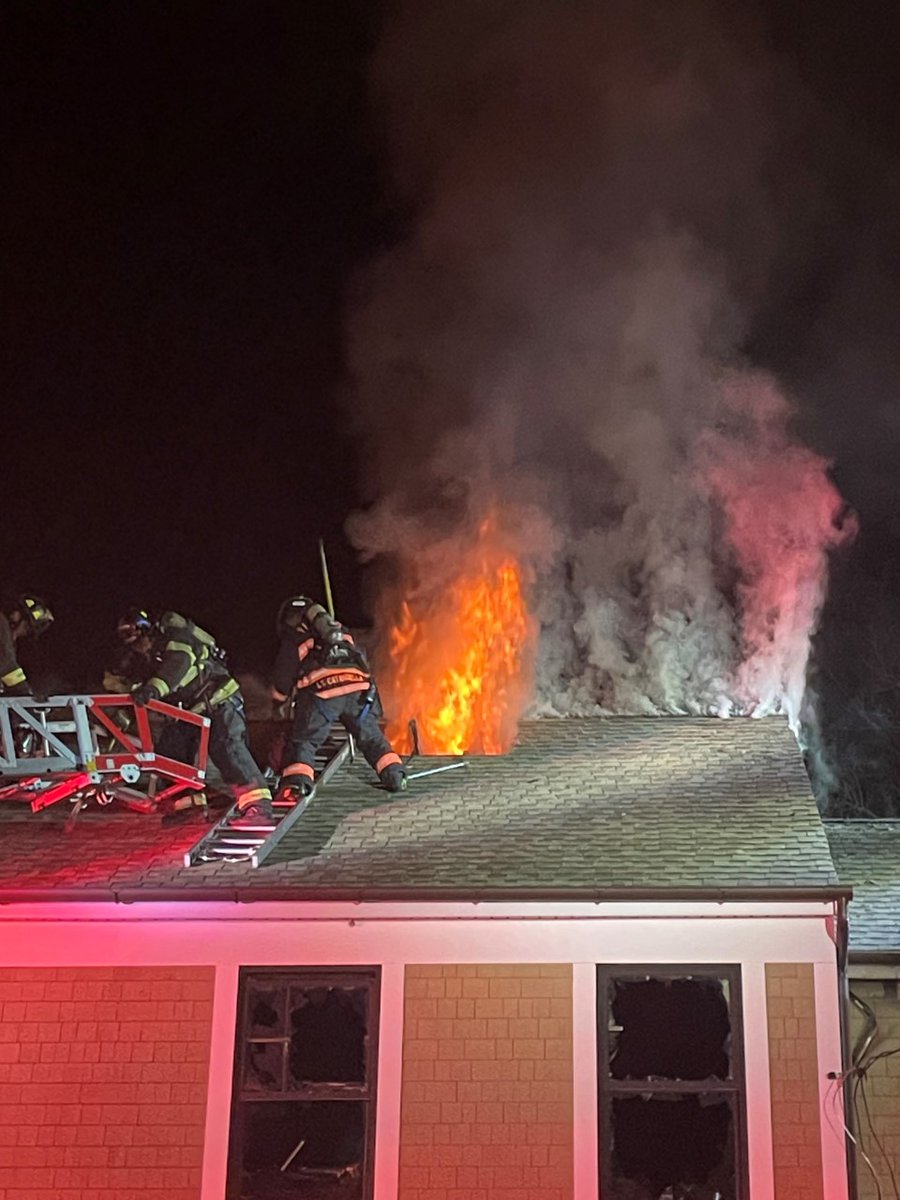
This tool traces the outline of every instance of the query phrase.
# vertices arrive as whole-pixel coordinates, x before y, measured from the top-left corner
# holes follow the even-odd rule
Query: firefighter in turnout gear
[[[230,674],[224,654],[210,635],[184,616],[169,611],[154,622],[145,609],[132,609],[118,621],[117,631],[121,642],[148,661],[147,678],[132,693],[136,705],[144,705],[153,700],[161,700],[210,717],[209,756],[233,792],[239,812],[239,821],[273,820],[271,793],[264,776],[249,750],[242,697],[238,683]]]
[[[28,594],[13,597],[6,602],[0,615],[0,694],[11,696],[32,695],[32,689],[23,670],[19,665],[16,650],[16,642],[25,637],[38,637],[49,628],[53,621],[53,616],[46,604],[35,596]]]
[[[364,654],[355,644],[349,631],[331,616],[323,606],[304,596],[288,598],[279,611],[277,625],[281,641],[273,673],[273,699],[282,704],[296,690],[293,724],[287,748],[287,764],[281,776],[281,787],[307,796],[314,785],[315,752],[324,743],[334,722],[339,720],[355,738],[363,754],[390,792],[405,790],[407,780],[403,764],[382,733],[378,720],[383,710]]]

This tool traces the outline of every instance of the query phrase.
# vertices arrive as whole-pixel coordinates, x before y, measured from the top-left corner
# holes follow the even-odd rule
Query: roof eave
[[[42,903],[208,903],[212,902],[245,904],[258,902],[449,903],[530,902],[536,903],[673,902],[827,902],[852,899],[852,889],[847,885],[699,887],[669,886],[645,887],[626,886],[606,887],[417,887],[367,887],[297,886],[282,884],[241,888],[182,886],[105,889],[52,888],[42,889],[0,889],[0,905]]]
[[[868,949],[862,948],[856,949],[850,948],[848,955],[848,963],[856,965],[900,965],[900,948],[892,950],[888,949]]]

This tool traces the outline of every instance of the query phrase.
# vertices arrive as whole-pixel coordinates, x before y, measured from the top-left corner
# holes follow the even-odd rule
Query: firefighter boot
[[[209,820],[206,792],[201,790],[176,798],[168,808],[162,813],[162,821],[163,825],[171,824],[183,819],[187,815],[194,811],[201,810]]]
[[[307,797],[312,793],[314,786],[313,781],[305,776],[292,776],[287,781],[283,781],[278,791],[277,796],[280,801],[286,801],[295,804]]]
[[[261,804],[252,804],[243,809],[239,809],[236,815],[227,823],[234,828],[255,828],[261,825],[275,826],[274,814],[270,804]]]
[[[261,789],[257,789],[247,797],[247,802],[242,804],[239,799],[237,813],[230,819],[229,824],[237,828],[255,826],[262,824],[275,825],[275,820],[271,796],[267,787],[261,795]]]
[[[381,771],[379,777],[382,784],[389,792],[398,792],[405,791],[408,785],[407,774],[403,767],[397,764],[392,764]]]

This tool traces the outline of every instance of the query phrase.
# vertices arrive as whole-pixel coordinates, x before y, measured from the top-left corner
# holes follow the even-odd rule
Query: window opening
[[[609,1067],[612,1077],[617,1079],[653,1077],[692,1080],[708,1078],[728,1079],[730,1063],[730,1016],[726,981],[712,978],[649,978],[643,980],[611,979],[609,999],[615,1037]]]
[[[599,1063],[602,1200],[747,1200],[746,1178],[742,1046],[739,1001],[739,968],[733,967],[710,969],[675,967],[623,968],[598,968]]]
[[[243,1200],[362,1200],[371,1194],[371,1155],[373,1136],[378,971],[372,969],[352,972],[292,971],[242,972],[239,1010],[241,1014],[236,1057],[236,1080],[229,1161],[228,1197]]]

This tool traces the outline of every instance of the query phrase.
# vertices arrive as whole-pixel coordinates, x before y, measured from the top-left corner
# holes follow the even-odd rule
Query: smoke
[[[355,427],[367,450],[369,506],[351,522],[350,533],[365,556],[381,564],[380,622],[395,621],[400,595],[443,595],[489,510],[532,581],[532,607],[541,624],[534,709],[544,713],[788,713],[798,726],[812,636],[825,590],[828,552],[853,533],[823,459],[792,437],[792,400],[743,354],[778,267],[813,246],[825,214],[816,181],[827,168],[815,107],[737,4],[682,0],[566,0],[397,0],[372,63],[372,93],[389,158],[393,205],[403,218],[401,235],[360,274],[348,331]]]
[[[723,395],[739,422],[731,431],[708,431],[700,445],[703,476],[725,517],[725,534],[735,558],[740,629],[740,662],[734,683],[743,708],[763,714],[784,710],[793,716],[799,716],[805,688],[809,641],[823,603],[827,569],[826,552],[856,536],[856,520],[824,473],[821,457],[790,440],[787,425],[790,409],[772,381],[746,375],[728,380]]]

